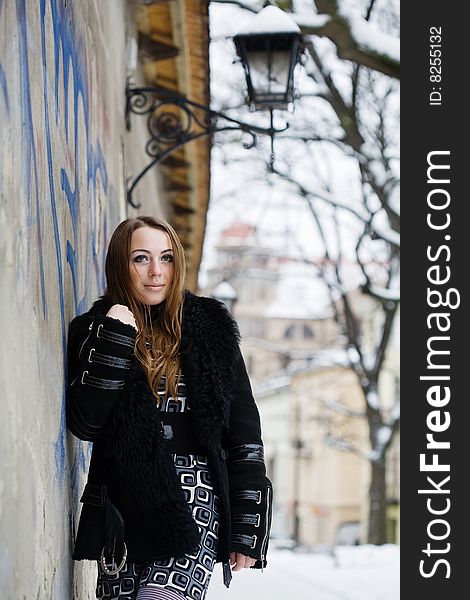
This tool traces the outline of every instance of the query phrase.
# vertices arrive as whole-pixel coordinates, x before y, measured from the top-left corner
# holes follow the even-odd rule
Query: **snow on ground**
[[[258,600],[265,598],[272,600],[356,600],[399,600],[399,546],[389,544],[384,546],[365,545],[353,547],[340,546],[336,548],[334,556],[326,554],[298,553],[287,550],[269,550],[268,555],[268,566],[263,572],[251,569],[234,572],[229,590],[223,585],[221,564],[216,565],[206,600],[236,600]]]

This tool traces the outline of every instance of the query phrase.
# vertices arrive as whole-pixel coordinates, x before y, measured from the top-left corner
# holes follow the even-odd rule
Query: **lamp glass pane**
[[[247,53],[247,59],[252,83],[255,96],[260,97],[268,97],[272,95],[275,98],[285,97],[287,93],[287,89],[289,78],[290,52],[274,51],[269,55],[265,52],[251,52]]]

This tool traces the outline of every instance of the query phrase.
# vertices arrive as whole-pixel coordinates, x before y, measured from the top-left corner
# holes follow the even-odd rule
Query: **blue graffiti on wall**
[[[68,318],[69,310],[66,306],[66,274],[70,275],[73,291],[74,314],[81,314],[90,304],[89,290],[104,289],[104,241],[107,236],[107,213],[95,210],[98,193],[106,196],[110,205],[116,198],[116,191],[109,183],[106,162],[100,141],[90,139],[92,130],[87,72],[87,57],[85,43],[74,25],[72,9],[58,0],[40,0],[38,13],[41,35],[42,92],[44,98],[43,125],[46,162],[47,201],[40,197],[38,179],[38,154],[32,110],[32,102],[29,48],[33,46],[28,38],[28,21],[36,17],[31,10],[26,11],[25,0],[16,0],[19,52],[21,97],[22,139],[27,217],[26,230],[28,236],[34,235],[38,250],[37,255],[40,284],[41,312],[43,319],[48,319],[48,294],[45,281],[45,259],[42,250],[42,223],[49,218],[53,234],[55,265],[58,287],[57,291],[61,317],[61,335],[65,373]],[[67,468],[66,456],[65,387],[62,396],[60,429],[55,444],[55,464],[58,481],[63,483]],[[71,471],[72,486],[75,487],[78,474],[86,469],[91,445],[76,442],[76,462]],[[66,198],[72,229],[71,239],[63,240],[60,216],[64,208],[57,204]],[[54,151],[54,140],[65,127],[65,140],[70,149],[71,164],[66,163],[66,157]],[[51,88],[47,83],[54,73],[54,92],[52,97]],[[62,263],[64,244],[67,266]],[[35,85],[41,73],[35,73]],[[103,222],[95,222],[98,213]]]
[[[27,225],[26,230],[30,235],[33,220],[31,202],[31,169],[33,174],[34,198],[36,215],[40,214],[40,204],[38,178],[37,156],[32,113],[28,55],[26,15],[25,0],[17,0],[16,9],[19,34],[18,38],[19,48],[21,99],[21,117],[23,136],[23,163],[25,167],[25,182],[26,188],[25,193],[27,205]],[[36,217],[36,234],[37,238],[40,276],[40,283],[43,317],[45,316],[46,299],[43,262],[40,257],[42,257],[42,243],[41,220]]]
[[[10,114],[10,105],[8,89],[7,81],[4,69],[2,64],[0,61],[0,101],[3,97],[3,102],[0,102],[0,116],[3,120],[5,115],[9,120]],[[0,149],[0,172],[2,171],[3,163],[2,149]],[[3,0],[0,0],[0,17],[2,13],[3,4]]]
[[[4,102],[7,115],[9,115],[10,109],[9,104],[9,100],[7,84],[5,76],[4,70],[1,63],[0,64],[0,89],[3,95]],[[1,10],[1,2],[0,4],[0,12]]]

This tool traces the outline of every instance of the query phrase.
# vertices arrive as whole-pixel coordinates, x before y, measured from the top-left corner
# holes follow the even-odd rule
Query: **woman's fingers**
[[[240,553],[231,552],[230,555],[230,563],[233,571],[238,571],[244,568],[248,568],[254,565],[256,561],[256,559],[247,556]]]
[[[134,317],[133,313],[129,310],[127,306],[118,304],[114,304],[108,311],[106,316],[119,320],[124,323],[133,326],[137,331],[137,326]]]

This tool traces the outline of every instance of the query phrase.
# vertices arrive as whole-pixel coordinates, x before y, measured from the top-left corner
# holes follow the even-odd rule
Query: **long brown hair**
[[[122,221],[113,233],[108,247],[105,270],[107,287],[105,293],[105,299],[112,304],[125,304],[133,314],[138,328],[135,347],[135,355],[143,366],[150,386],[157,399],[159,383],[162,376],[166,377],[165,392],[177,398],[177,387],[180,369],[179,354],[181,334],[183,297],[186,273],[186,262],[184,249],[173,227],[163,219],[150,216],[140,216]],[[132,285],[129,266],[132,232],[142,227],[150,227],[164,231],[170,238],[173,250],[173,277],[166,297],[157,310],[152,311],[150,306],[138,297]]]

